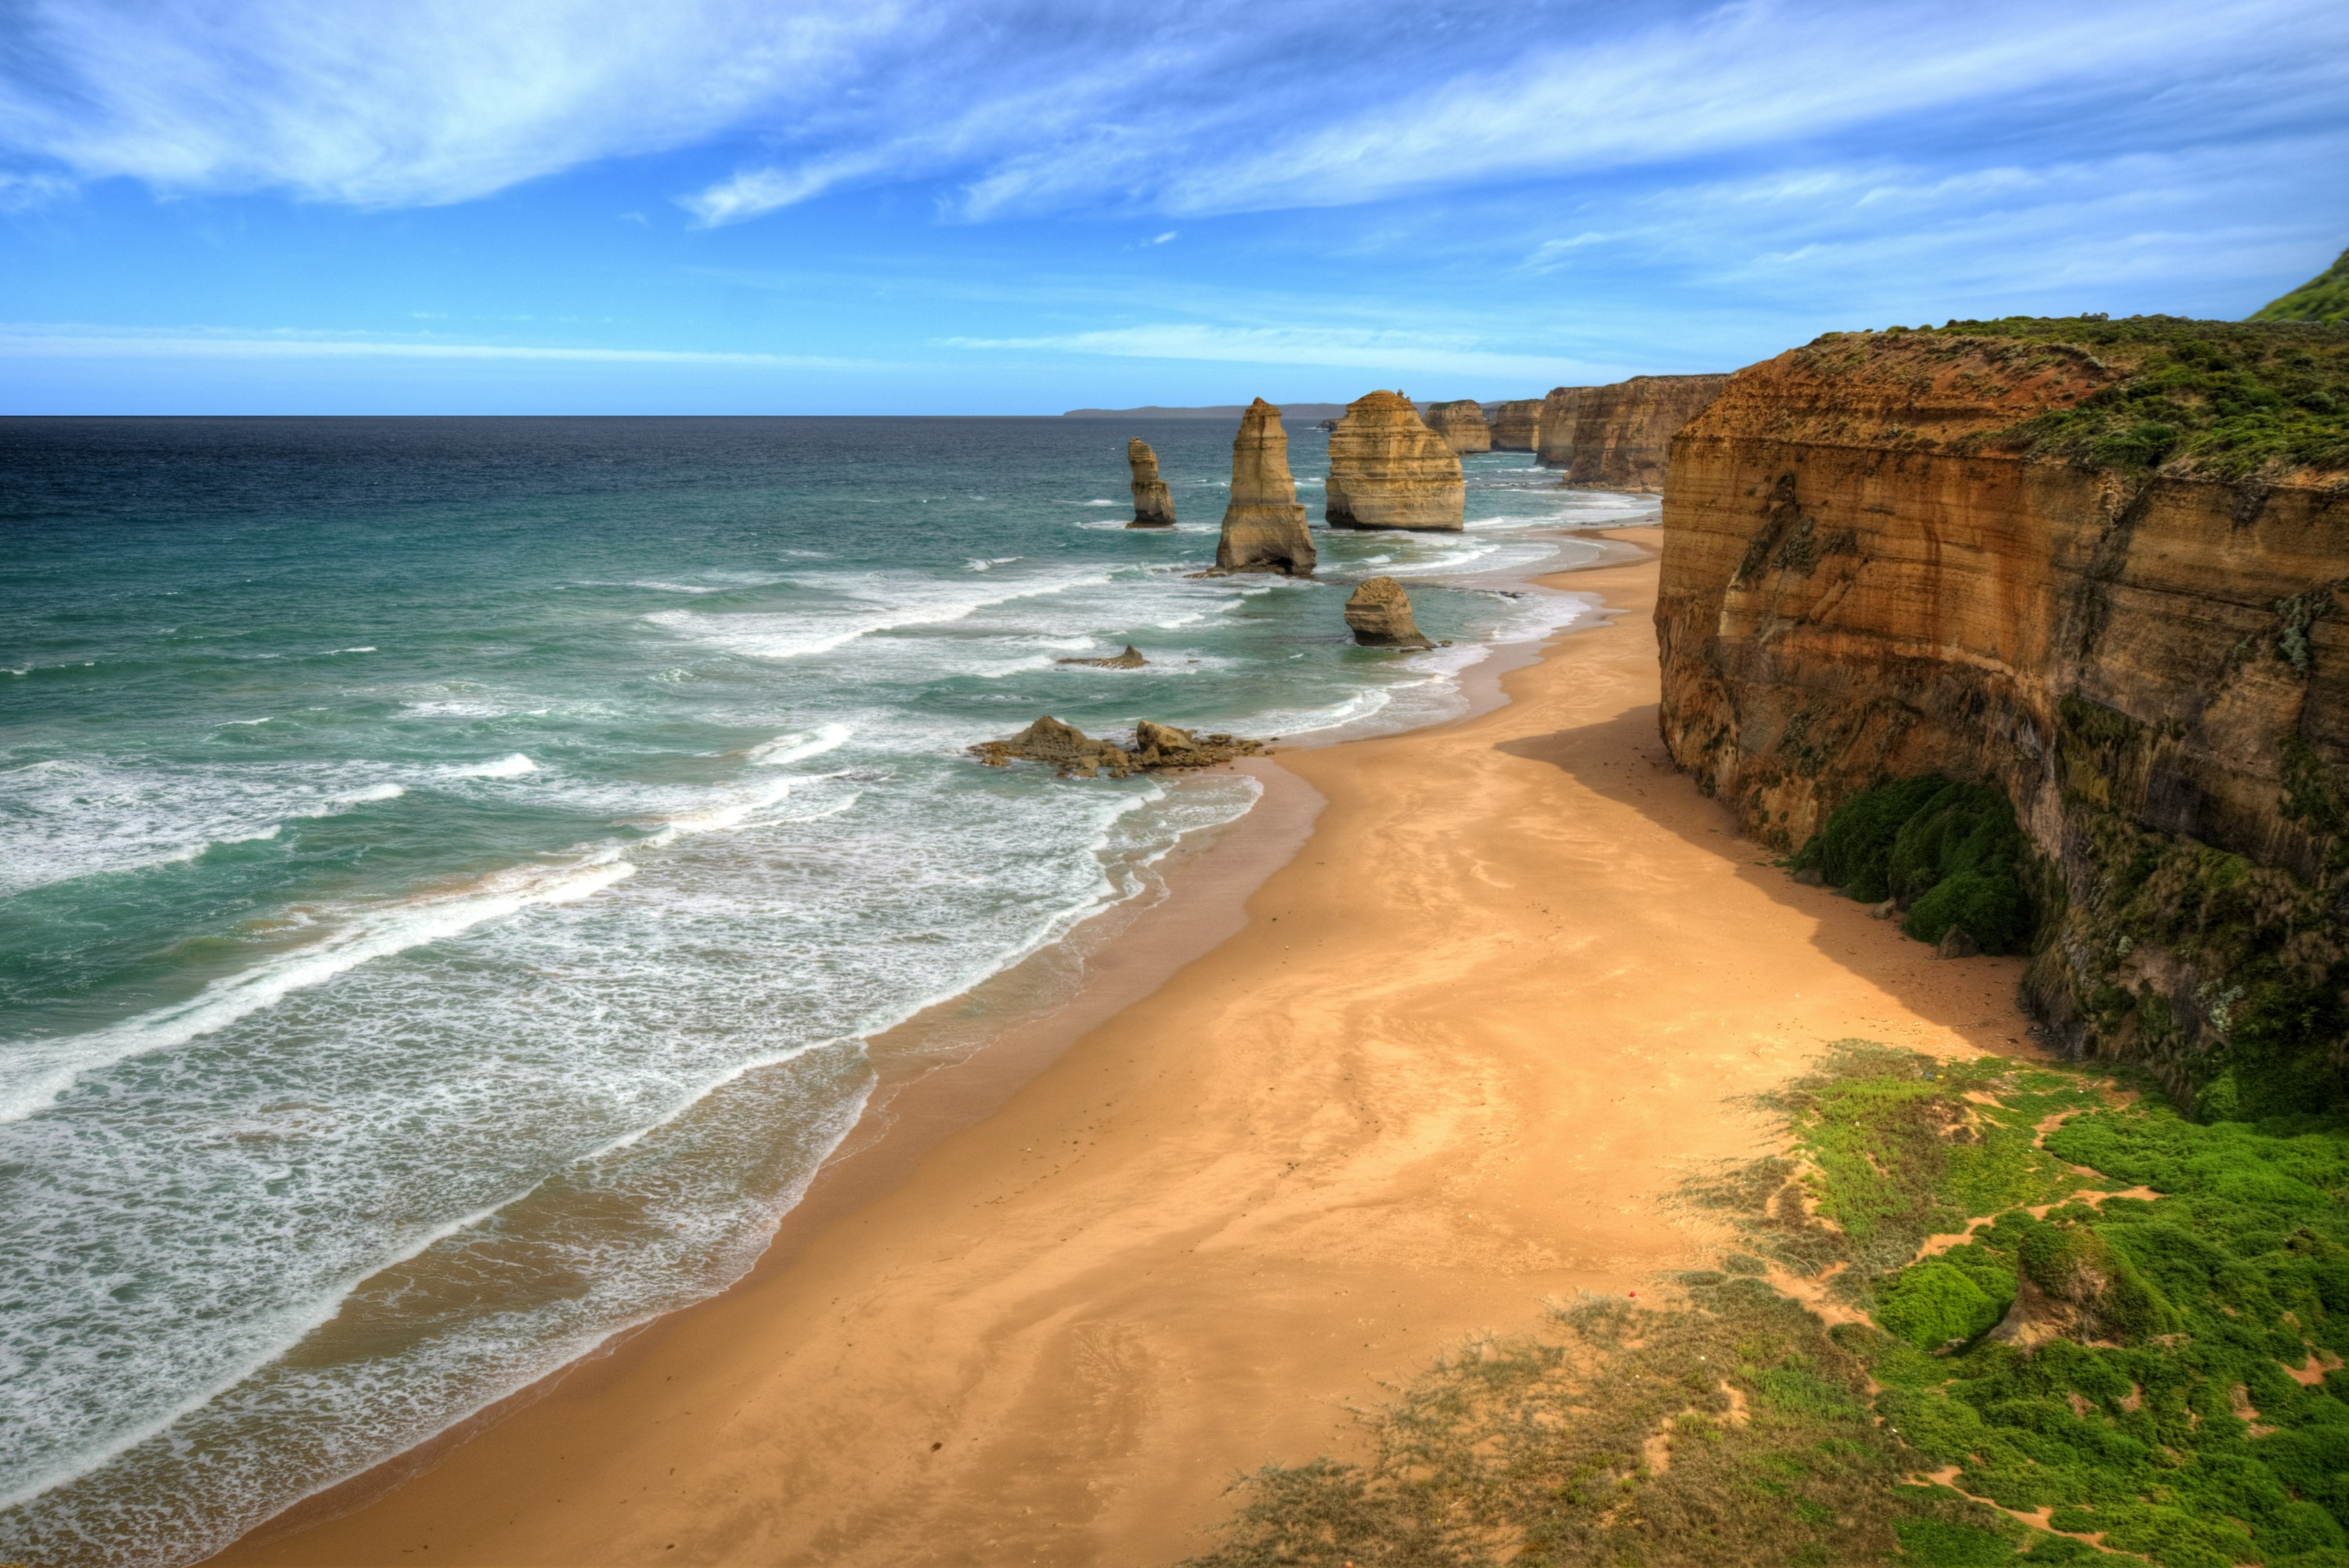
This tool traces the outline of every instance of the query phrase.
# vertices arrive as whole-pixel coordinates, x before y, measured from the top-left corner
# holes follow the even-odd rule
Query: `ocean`
[[[1471,457],[1465,535],[1318,534],[1319,580],[1206,579],[1228,480],[1230,426],[1197,419],[0,419],[0,1560],[170,1565],[199,1559],[282,1507],[426,1439],[646,1318],[721,1289],[749,1268],[873,1088],[867,1039],[1162,889],[1153,869],[1185,838],[1245,813],[1258,789],[1245,775],[1078,780],[977,765],[963,749],[1050,713],[1097,734],[1156,721],[1303,744],[1435,722],[1465,710],[1460,676],[1495,646],[1568,624],[1589,603],[1523,580],[1595,553],[1576,530],[1651,519],[1652,500],[1562,490],[1522,452]],[[1353,647],[1339,612],[1352,582],[1382,572],[1409,584],[1422,629],[1453,646],[1410,655]],[[1124,440],[1154,443],[1183,526],[1129,532]],[[1325,439],[1292,421],[1291,461],[1318,524]],[[1129,672],[1064,664],[1132,643],[1151,663]]]

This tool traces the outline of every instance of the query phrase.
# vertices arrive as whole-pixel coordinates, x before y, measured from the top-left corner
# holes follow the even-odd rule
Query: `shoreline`
[[[1007,1546],[1002,1521],[1013,1517],[996,1507],[989,1541],[976,1518],[968,1529],[925,1536],[926,1546],[908,1556],[893,1506],[894,1486],[917,1486],[936,1513],[931,1481],[917,1480],[916,1471],[891,1481],[864,1470],[854,1481],[832,1455],[786,1452],[813,1440],[802,1428],[806,1404],[857,1404],[860,1387],[836,1372],[816,1375],[805,1365],[820,1340],[860,1332],[847,1317],[819,1323],[826,1315],[807,1299],[813,1274],[868,1284],[870,1258],[861,1274],[855,1263],[834,1255],[873,1246],[872,1233],[878,1227],[883,1247],[894,1222],[902,1237],[926,1235],[936,1241],[961,1235],[970,1222],[962,1211],[982,1206],[957,1200],[968,1191],[1002,1186],[1015,1175],[1015,1191],[989,1203],[1032,1193],[1062,1172],[1035,1169],[1037,1145],[1004,1142],[1039,1135],[1009,1123],[1053,1122],[1058,1132],[1068,1131],[1068,1113],[1087,1114],[1053,1081],[1088,1074],[1120,1076],[1112,1061],[1133,1015],[1233,1006],[1230,996],[1207,995],[1219,977],[1207,972],[1246,968],[1267,980],[1270,960],[1261,943],[1231,943],[1230,934],[1249,928],[1268,937],[1282,915],[1265,909],[1292,891],[1278,884],[1314,880],[1297,851],[1310,844],[1318,855],[1341,826],[1331,819],[1379,811],[1378,801],[1352,798],[1363,794],[1352,774],[1413,752],[1462,751],[1463,735],[1488,727],[1523,696],[1518,687],[1539,685],[1544,706],[1556,706],[1557,676],[1598,661],[1609,662],[1615,696],[1636,695],[1644,642],[1646,686],[1653,686],[1652,632],[1638,614],[1652,586],[1652,553],[1636,549],[1645,564],[1624,566],[1620,561],[1593,564],[1534,580],[1572,592],[1601,592],[1603,605],[1597,613],[1542,639],[1505,645],[1463,678],[1469,712],[1459,718],[1381,738],[1344,741],[1322,748],[1285,748],[1282,763],[1257,764],[1268,793],[1252,811],[1216,830],[1216,841],[1168,871],[1169,894],[1138,913],[1098,950],[1099,971],[1061,1008],[1018,1024],[985,1049],[941,1070],[925,1063],[891,1084],[884,1065],[885,1083],[857,1130],[827,1161],[802,1203],[786,1215],[774,1243],[757,1266],[729,1290],[608,1341],[602,1349],[409,1454],[277,1515],[214,1561],[313,1563],[386,1562],[422,1548],[457,1553],[461,1562],[631,1561],[642,1553],[611,1534],[605,1509],[647,1504],[626,1520],[633,1541],[636,1527],[656,1518],[667,1520],[653,1533],[673,1535],[678,1542],[673,1557],[665,1541],[643,1548],[666,1561],[722,1561],[748,1553],[784,1561],[994,1560]],[[1164,1540],[1164,1529],[1177,1521],[1187,1531],[1219,1512],[1218,1481],[1203,1491],[1195,1485],[1206,1449],[1237,1452],[1230,1429],[1236,1424],[1252,1436],[1255,1458],[1296,1460],[1320,1449],[1342,1448],[1343,1429],[1330,1418],[1343,1404],[1372,1396],[1379,1382],[1391,1380],[1457,1336],[1521,1322],[1543,1293],[1572,1288],[1636,1288],[1637,1280],[1693,1254],[1704,1227],[1691,1227],[1685,1216],[1657,1225],[1654,1182],[1616,1193],[1636,1200],[1617,1212],[1646,1212],[1634,1234],[1617,1234],[1615,1249],[1578,1248],[1578,1260],[1563,1257],[1533,1232],[1516,1236],[1499,1253],[1482,1257],[1473,1284],[1444,1266],[1381,1306],[1362,1347],[1376,1365],[1333,1377],[1336,1368],[1319,1357],[1302,1359],[1313,1366],[1288,1369],[1297,1376],[1274,1379],[1291,1393],[1310,1387],[1324,1392],[1306,1398],[1306,1408],[1257,1387],[1254,1375],[1244,1381],[1243,1398],[1225,1402],[1221,1420],[1184,1423],[1194,1441],[1144,1444],[1191,1474],[1166,1496],[1170,1483],[1147,1473],[1148,1466],[1108,1490],[1124,1494],[1122,1505],[1105,1511],[1100,1507],[1060,1511],[1067,1518],[1038,1519],[1032,1504],[1017,1517],[1053,1527],[1032,1538],[1046,1561],[1099,1561],[1105,1554],[1172,1558],[1206,1543],[1198,1539]],[[740,1507],[729,1515],[712,1471],[740,1470],[731,1454],[737,1444],[697,1445],[689,1453],[667,1439],[647,1439],[643,1423],[651,1410],[653,1428],[691,1414],[683,1405],[667,1410],[664,1385],[678,1381],[678,1370],[659,1371],[655,1367],[685,1367],[684,1377],[709,1393],[713,1375],[729,1392],[698,1403],[730,1402],[763,1378],[753,1369],[768,1363],[757,1357],[743,1364],[739,1346],[746,1335],[767,1339],[768,1360],[802,1363],[792,1376],[811,1379],[780,1429],[771,1395],[737,1410],[778,1448],[770,1457],[795,1467],[804,1483],[789,1489],[792,1495],[809,1501],[816,1513],[849,1514],[867,1521],[862,1527],[843,1517],[826,1522],[777,1516],[771,1501],[752,1507],[750,1534]],[[2012,977],[2003,971],[2020,964],[1997,959],[1907,975],[1898,990],[1913,990],[1920,978],[1928,991],[1948,992],[1953,980],[1964,999],[1954,1010],[1974,1016],[1958,1025],[1948,1015],[1953,1010],[1947,996],[1926,1009],[1894,1006],[1889,1011],[1909,1016],[1883,1019],[1930,1049],[2028,1049],[2010,999],[2002,1009],[1992,1001],[1993,994],[2012,998]],[[1018,1401],[980,1400],[995,1409],[995,1449],[1011,1447],[974,1464],[955,1464],[967,1479],[954,1489],[973,1507],[1032,1484],[1050,1469],[1012,1451],[1040,1442],[1050,1448],[1053,1412],[1040,1412],[1043,1422],[1015,1418]],[[1145,1195],[1103,1210],[1079,1203],[1079,1233],[1186,1221],[1191,1229],[1247,1231],[1250,1202],[1233,1206],[1233,1191],[1182,1204],[1183,1214],[1152,1213],[1169,1206]],[[1925,956],[1920,946],[1867,919],[1864,913],[1816,890],[1796,890],[1781,874],[1767,872],[1776,886],[1761,890],[1780,909],[1839,903],[1841,910],[1821,910],[1827,926],[1838,928],[1837,942],[1856,941],[1876,950],[1874,960],[1909,971]],[[667,1444],[656,1449],[702,1471],[682,1496],[698,1496],[682,1508],[654,1506],[651,1498],[612,1497],[620,1478],[667,1469],[667,1463],[647,1470],[636,1444]],[[863,1426],[885,1429],[909,1418],[926,1418],[936,1401],[911,1397],[925,1375],[902,1367],[876,1396],[863,1403]],[[1753,1117],[1708,1103],[1710,1128],[1701,1142],[1721,1157],[1753,1146]],[[990,1336],[903,1322],[882,1336],[892,1339],[899,1362],[914,1343],[938,1336],[959,1346],[958,1356],[982,1359]],[[1688,820],[1674,836],[1686,845],[1688,828],[1709,815],[1713,824],[1702,830],[1726,837],[1726,817],[1708,802],[1696,801],[1692,786],[1669,771],[1651,780],[1659,794],[1677,784],[1681,795],[1676,808]],[[1125,1164],[1149,1163],[1150,1146],[1197,1120],[1196,1109],[1178,1103],[1160,1108],[1157,1130],[1126,1141]],[[1209,1162],[1258,1162],[1282,1140],[1262,1130],[1225,1139]],[[1824,1037],[1805,1043],[1780,1038],[1752,1055],[1772,1069],[1752,1088],[1785,1076]],[[1196,1326],[1208,1340],[1216,1337],[1212,1320],[1233,1311],[1233,1299],[1247,1293],[1211,1288],[1194,1292]],[[1458,1228],[1426,1201],[1445,1189],[1441,1172],[1405,1206],[1412,1225],[1438,1231]],[[1269,1349],[1275,1361],[1283,1359],[1284,1347],[1254,1346],[1254,1354],[1236,1357],[1195,1357],[1200,1371],[1214,1367],[1217,1381],[1228,1384],[1235,1359],[1253,1375],[1266,1370],[1260,1364]],[[1464,1126],[1480,1119],[1463,1102],[1457,1086],[1420,1083],[1424,1095],[1449,1109],[1436,1121]],[[1488,748],[1516,772],[1533,758],[1525,748],[1558,737],[1512,736]],[[1702,854],[1722,861],[1727,848],[1744,870],[1729,872],[1752,886],[1752,848],[1730,841],[1694,846]],[[1078,1335],[1078,1360],[1106,1357],[1112,1365],[1121,1359],[1114,1345]],[[926,1464],[911,1440],[885,1445],[895,1455],[885,1470]],[[1035,1260],[1008,1255],[988,1277],[999,1290]],[[1303,1124],[1281,1129],[1301,1149],[1320,1109],[1309,1102],[1296,1107]],[[1164,1236],[1140,1249],[1165,1265],[1201,1249],[1164,1250]],[[1143,1377],[1138,1420],[1148,1425],[1151,1385],[1165,1395],[1164,1377]],[[1640,750],[1636,727],[1604,738],[1612,753]],[[1343,911],[1317,910],[1323,940],[1348,923]],[[1537,1140],[1561,1127],[1517,1118],[1516,1126]],[[1197,1070],[1182,1060],[1180,1048],[1159,1053],[1164,1070]],[[1336,1271],[1351,1283],[1340,1295],[1365,1287],[1359,1266],[1340,1264]],[[1484,736],[1469,738],[1466,755],[1491,767]],[[1393,1150],[1371,1162],[1383,1172],[1372,1184],[1396,1176]],[[967,1294],[950,1290],[936,1305],[951,1315]],[[1425,1119],[1425,1107],[1405,1108],[1396,1113],[1405,1124]],[[1286,909],[1293,931],[1309,936],[1316,927],[1309,918],[1300,929],[1294,908]],[[593,1448],[601,1458],[574,1461],[567,1450]],[[574,1491],[596,1494],[595,1502],[559,1501]],[[1620,1224],[1584,1218],[1599,1231],[1620,1232]],[[1326,1065],[1305,1061],[1307,1075],[1326,1077]],[[1605,652],[1572,658],[1571,651],[1608,645]],[[1141,1507],[1141,1493],[1161,1493],[1156,1507]],[[1669,1151],[1667,1165],[1688,1159],[1687,1148]],[[1233,1465],[1207,1466],[1214,1476],[1228,1479]],[[1107,1483],[1095,1475],[1084,1495],[1102,1492]],[[589,1513],[607,1521],[578,1534]],[[1894,999],[1874,986],[1877,1011]],[[901,1267],[893,1275],[909,1286],[919,1282]],[[1546,1202],[1552,1208],[1572,1192],[1550,1191]],[[1062,1527],[1089,1520],[1092,1528],[1064,1534]],[[1404,882],[1418,870],[1407,861],[1398,869]],[[1653,751],[1652,697],[1646,747]],[[1288,1172],[1315,1162],[1309,1158],[1288,1162]],[[1491,1254],[1490,1237],[1469,1252]],[[1237,1101],[1248,1117],[1257,1109],[1248,1099]],[[1260,1069],[1233,1062],[1248,1079]],[[959,1174],[941,1177],[939,1166],[960,1167]],[[749,1417],[752,1406],[761,1406],[768,1418]],[[1127,1081],[1131,1094],[1145,1090],[1141,1081]],[[1528,1261],[1534,1253],[1551,1253],[1546,1264]],[[899,1053],[892,1061],[911,1062],[916,1053]],[[1320,812],[1316,797],[1328,798],[1333,805]],[[1286,1360],[1299,1361],[1295,1346],[1286,1347]],[[1889,941],[1911,949],[1905,954],[1887,945]],[[1164,1545],[1143,1549],[1140,1542],[1164,1540]],[[875,1395],[868,1376],[860,1391]],[[1444,1141],[1441,1128],[1424,1135]],[[1652,538],[1652,529],[1625,531]],[[1574,777],[1558,762],[1557,777]],[[1425,1161],[1403,1157],[1403,1168]],[[1483,830],[1507,831],[1490,820]],[[1632,794],[1644,797],[1648,791],[1633,784]],[[1280,1094],[1278,1079],[1265,1093]],[[854,1346],[853,1337],[832,1348]],[[1553,780],[1535,774],[1536,786]],[[745,1495],[740,1486],[733,1489],[736,1497]],[[1268,1194],[1255,1193],[1258,1203]]]

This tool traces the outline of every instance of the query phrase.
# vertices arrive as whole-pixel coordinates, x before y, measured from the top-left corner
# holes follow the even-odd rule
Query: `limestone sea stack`
[[[1304,508],[1296,501],[1295,486],[1287,460],[1287,439],[1279,409],[1258,397],[1245,412],[1234,443],[1230,500],[1222,525],[1216,566],[1222,571],[1271,571],[1291,575],[1309,575],[1316,566],[1317,552],[1309,530]]]
[[[1489,446],[1492,450],[1538,451],[1544,401],[1540,399],[1523,399],[1500,403],[1487,410],[1490,426]]]
[[[1399,392],[1380,390],[1353,401],[1330,436],[1326,517],[1330,525],[1359,528],[1457,531],[1464,527],[1464,486],[1458,454],[1419,418],[1411,402]]]
[[[1203,768],[1267,750],[1264,742],[1218,733],[1201,735],[1143,719],[1138,723],[1133,742],[1129,747],[1089,737],[1078,729],[1048,715],[1040,717],[1018,735],[1002,740],[982,742],[970,748],[970,753],[989,767],[1005,767],[1014,760],[1032,760],[1054,767],[1062,777],[1125,777],[1134,772]]]
[[[1571,469],[1575,425],[1579,399],[1592,388],[1578,387],[1562,387],[1550,389],[1542,401],[1537,444],[1537,462],[1543,468]]]
[[[1134,438],[1128,442],[1128,457],[1132,475],[1131,485],[1135,514],[1128,526],[1133,528],[1174,527],[1176,519],[1169,488],[1160,476],[1154,450],[1147,442]]]
[[[1430,405],[1423,421],[1442,438],[1456,455],[1490,451],[1492,445],[1492,433],[1481,406],[1474,400],[1464,399]]]
[[[1431,649],[1434,645],[1417,630],[1406,593],[1395,580],[1384,576],[1369,579],[1359,585],[1344,607],[1343,615],[1358,644],[1369,646]]]

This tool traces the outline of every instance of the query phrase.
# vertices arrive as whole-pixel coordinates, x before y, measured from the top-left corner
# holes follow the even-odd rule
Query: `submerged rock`
[[[1176,520],[1169,489],[1160,475],[1154,449],[1146,442],[1135,438],[1129,440],[1128,451],[1134,516],[1128,528],[1174,527]]]
[[[1103,668],[1126,669],[1144,667],[1148,662],[1136,647],[1129,644],[1119,655],[1105,657],[1066,657],[1056,660],[1057,664]]]
[[[1473,399],[1464,399],[1431,405],[1423,419],[1457,454],[1489,452],[1494,443],[1492,428],[1487,424],[1482,406]]]
[[[1444,439],[1420,419],[1411,402],[1399,392],[1380,390],[1355,400],[1330,436],[1326,518],[1335,527],[1456,531],[1463,528],[1464,486],[1459,458]]]
[[[987,766],[1003,767],[1014,760],[1033,760],[1052,766],[1064,777],[1125,777],[1136,771],[1203,768],[1266,750],[1265,743],[1218,733],[1205,736],[1145,720],[1139,722],[1135,739],[1130,747],[1087,737],[1080,729],[1044,715],[1018,735],[1004,740],[981,742],[968,749]]]
[[[1245,412],[1234,442],[1230,501],[1224,518],[1216,564],[1219,572],[1269,571],[1293,575],[1309,575],[1317,563],[1317,552],[1308,528],[1304,508],[1298,503],[1287,458],[1287,438],[1278,408],[1257,397]]]
[[[1384,576],[1369,579],[1358,586],[1344,607],[1343,615],[1358,644],[1370,646],[1428,649],[1435,645],[1417,630],[1405,590],[1392,579]]]

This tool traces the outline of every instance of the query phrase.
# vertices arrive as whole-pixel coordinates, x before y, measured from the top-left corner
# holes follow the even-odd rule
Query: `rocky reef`
[[[1330,525],[1357,528],[1457,531],[1464,527],[1464,483],[1457,453],[1421,419],[1410,400],[1400,393],[1380,390],[1355,400],[1330,436],[1326,517]]]
[[[1002,740],[982,742],[969,748],[987,766],[1004,767],[1015,760],[1032,760],[1054,767],[1062,777],[1124,777],[1142,771],[1199,769],[1266,751],[1265,743],[1218,733],[1202,735],[1146,720],[1140,721],[1131,745],[1088,738],[1081,729],[1044,715],[1018,735]]]
[[[1319,559],[1287,460],[1287,438],[1280,409],[1258,397],[1245,412],[1234,442],[1230,499],[1222,523],[1216,564],[1218,572],[1270,571],[1293,575],[1310,574]]]
[[[1737,373],[1673,441],[1663,496],[1661,734],[1675,760],[1767,844],[1801,850],[1839,807],[1913,779],[1920,798],[1949,799],[1925,775],[1992,788],[2011,809],[2028,911],[2026,1001],[2069,1050],[2146,1062],[2177,1097],[2215,1117],[2323,1107],[2349,1090],[2349,335],[2330,327],[2091,318],[1954,323],[1942,329],[1831,335]]]
[[[1500,403],[1488,409],[1490,450],[1538,451],[1544,406],[1542,399],[1521,399]]]
[[[1571,469],[1576,416],[1581,395],[1590,388],[1577,387],[1558,387],[1551,389],[1543,398],[1537,422],[1536,449],[1539,466],[1554,469]]]
[[[1544,463],[1567,469],[1562,483],[1576,488],[1653,492],[1662,489],[1671,439],[1718,396],[1730,378],[1724,375],[1640,377],[1608,386],[1576,389],[1571,407],[1572,429],[1555,448],[1558,462],[1545,453]]]
[[[1102,657],[1062,657],[1055,661],[1059,665],[1118,669],[1144,668],[1149,662],[1133,645],[1127,644],[1120,655]]]
[[[1127,526],[1133,528],[1173,527],[1176,520],[1169,488],[1160,476],[1154,449],[1146,442],[1134,438],[1127,443],[1134,517]]]
[[[1482,406],[1471,398],[1432,404],[1423,414],[1423,422],[1447,443],[1455,454],[1481,453],[1492,449],[1492,432]]]
[[[1406,592],[1394,579],[1381,576],[1368,579],[1358,586],[1343,608],[1344,618],[1358,644],[1370,646],[1424,649],[1436,645],[1417,629]]]

